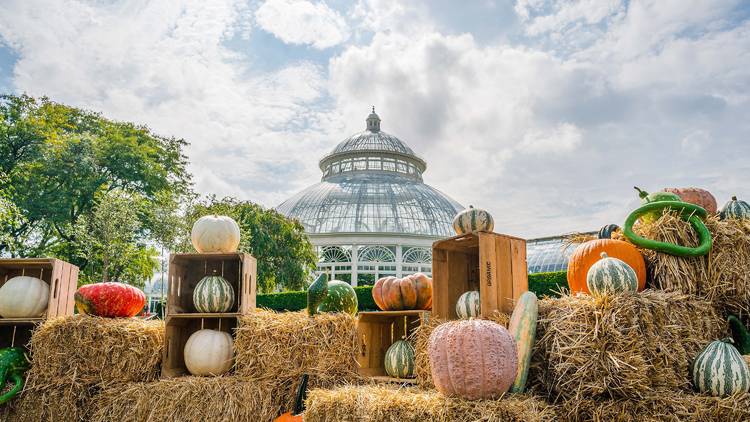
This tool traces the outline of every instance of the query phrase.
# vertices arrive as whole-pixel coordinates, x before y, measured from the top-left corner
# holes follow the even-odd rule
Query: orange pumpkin
[[[589,293],[587,285],[587,274],[592,265],[600,259],[602,251],[610,257],[619,259],[631,266],[636,273],[638,281],[638,291],[642,291],[645,287],[646,279],[646,265],[643,257],[636,247],[629,243],[620,240],[604,239],[597,239],[588,241],[578,246],[574,252],[570,257],[568,263],[567,278],[570,290],[573,294],[578,292]]]
[[[275,419],[274,418],[274,422],[287,422],[285,421],[294,422],[299,422],[303,421],[303,416],[302,414],[298,415],[292,415],[292,412],[288,412],[283,414]]]
[[[432,279],[421,273],[417,273],[402,278],[398,278],[391,276],[382,278],[377,280],[372,290],[373,299],[379,308],[386,311],[403,310],[427,310],[431,309],[432,301]]]

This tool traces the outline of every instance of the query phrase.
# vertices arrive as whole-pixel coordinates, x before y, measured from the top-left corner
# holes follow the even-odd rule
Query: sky
[[[146,124],[157,134],[185,138],[197,192],[250,200],[272,208],[301,189],[320,181],[319,159],[349,135],[363,130],[371,106],[375,105],[385,131],[399,137],[428,162],[425,181],[462,203],[488,209],[496,219],[495,231],[527,238],[596,229],[606,223],[620,223],[639,203],[633,185],[652,191],[667,187],[699,186],[711,190],[721,206],[732,195],[750,199],[750,2],[742,0],[475,0],[386,0],[328,1],[282,0],[59,1],[7,0],[0,3],[0,92],[25,93],[100,112],[110,118]]]

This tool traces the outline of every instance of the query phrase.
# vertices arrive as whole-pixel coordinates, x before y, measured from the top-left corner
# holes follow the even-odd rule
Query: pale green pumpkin
[[[608,257],[606,253],[602,252],[600,260],[593,264],[587,273],[587,286],[591,294],[620,293],[628,291],[633,292],[637,291],[638,285],[637,275],[631,266],[621,260],[616,258]]]
[[[481,308],[480,295],[479,291],[469,291],[462,294],[459,298],[456,304],[456,313],[460,319],[465,319],[474,318],[479,317]]]
[[[386,372],[390,376],[396,378],[414,378],[415,360],[415,352],[413,346],[408,342],[404,340],[398,340],[390,346],[385,355],[384,364]]]
[[[747,392],[750,388],[750,371],[745,361],[736,348],[731,343],[731,339],[713,341],[696,357],[692,369],[692,377],[694,385],[700,392],[710,394],[714,396],[727,396],[737,392]]]
[[[198,284],[193,293],[193,299],[196,310],[202,313],[220,313],[229,311],[234,304],[235,298],[235,293],[233,288],[229,282],[219,275],[214,274],[204,277]]]

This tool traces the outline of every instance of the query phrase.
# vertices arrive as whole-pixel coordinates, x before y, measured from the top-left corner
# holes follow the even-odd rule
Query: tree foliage
[[[267,209],[255,203],[228,198],[218,200],[214,197],[209,197],[205,201],[193,203],[190,207],[185,220],[188,224],[182,238],[180,249],[185,252],[194,251],[190,241],[190,229],[195,221],[202,216],[212,214],[232,216],[238,223],[241,231],[240,251],[251,253],[258,261],[258,270],[257,281],[259,291],[269,292],[279,288],[290,290],[298,290],[304,288],[317,262],[316,254],[300,223],[290,219],[272,209]]]

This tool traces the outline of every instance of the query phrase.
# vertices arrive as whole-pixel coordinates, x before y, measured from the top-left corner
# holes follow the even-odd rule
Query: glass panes
[[[558,238],[531,240],[527,241],[527,258],[528,272],[533,273],[559,271],[563,271],[567,270],[568,259],[575,249],[575,245],[565,247],[562,237]]]

